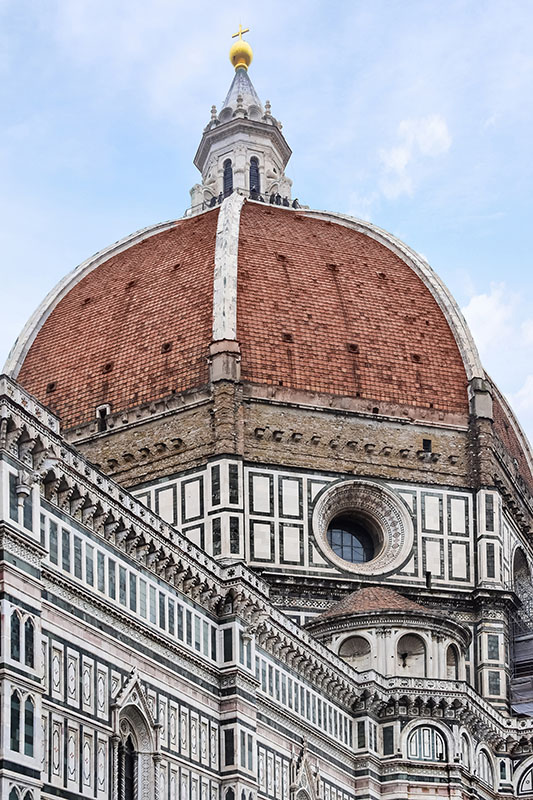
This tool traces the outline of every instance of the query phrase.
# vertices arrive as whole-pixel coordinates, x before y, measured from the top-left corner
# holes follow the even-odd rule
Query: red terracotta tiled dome
[[[242,350],[242,381],[292,390],[358,398],[377,404],[421,408],[461,415],[468,414],[467,377],[464,361],[449,320],[428,285],[399,252],[361,223],[361,230],[308,213],[246,202],[239,218],[236,335]],[[203,386],[208,382],[208,355],[213,329],[213,286],[218,209],[200,215],[172,223],[136,236],[100,256],[52,297],[29,323],[18,345],[18,364],[12,372],[22,385],[61,416],[65,429],[93,420],[98,405],[108,403],[115,412]]]
[[[383,587],[363,587],[347,596],[316,618],[317,621],[347,615],[365,614],[374,612],[397,611],[404,611],[428,613],[429,609],[415,602],[393,590]]]

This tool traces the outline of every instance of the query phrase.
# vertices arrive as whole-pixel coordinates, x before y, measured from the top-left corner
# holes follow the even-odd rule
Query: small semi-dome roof
[[[367,409],[409,417],[428,414],[437,419],[468,420],[467,380],[482,373],[471,337],[457,307],[429,266],[398,241],[368,223],[343,217],[246,201],[235,221],[238,238],[235,335],[242,352],[241,380],[276,391],[305,393],[327,404],[330,396],[355,398]],[[217,231],[219,208],[198,215],[146,229],[86,261],[55,288],[27,324],[6,365],[6,371],[61,417],[64,429],[93,421],[96,407],[108,403],[114,413],[207,385],[209,348],[213,337],[213,285],[220,235]]]
[[[364,587],[348,595],[313,620],[318,622],[336,617],[366,614],[374,612],[400,611],[429,613],[430,609],[419,604],[391,589],[381,587]]]

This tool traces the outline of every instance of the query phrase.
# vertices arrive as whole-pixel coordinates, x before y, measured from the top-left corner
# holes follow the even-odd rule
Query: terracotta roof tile
[[[512,458],[516,460],[520,474],[529,488],[533,493],[533,477],[525,454],[521,443],[509,419],[506,411],[495,392],[493,400],[494,429],[501,441],[507,452]]]
[[[315,619],[325,619],[339,616],[384,611],[409,611],[428,612],[427,608],[407,598],[395,591],[384,587],[364,587],[348,595],[325,612]]]
[[[389,249],[368,236],[339,225],[274,208],[247,203],[243,208],[240,232],[238,290],[238,336],[242,347],[242,378],[252,382],[334,394],[462,413],[468,413],[466,372],[455,339],[440,308],[425,285],[405,263]]]
[[[122,410],[206,383],[208,379],[207,356],[211,338],[214,252],[218,210],[193,219],[180,221],[171,229],[152,236],[109,259],[76,284],[58,304],[41,328],[26,357],[18,377],[22,385],[62,417],[64,428],[93,420],[97,405],[109,403],[113,410]],[[46,392],[49,383],[56,384],[53,392]]]
[[[441,310],[425,285],[397,255],[368,236],[339,225],[268,206],[245,202],[240,223],[237,314],[237,334],[242,350],[242,377],[244,381],[336,395],[346,395],[370,401],[468,414],[465,370],[455,340]],[[116,412],[206,384],[208,377],[207,356],[211,338],[214,256],[218,209],[194,218],[178,221],[173,228],[152,236],[113,256],[72,287],[51,313],[34,340],[18,376],[20,383],[60,416],[66,429],[92,420],[98,405],[108,402]]]

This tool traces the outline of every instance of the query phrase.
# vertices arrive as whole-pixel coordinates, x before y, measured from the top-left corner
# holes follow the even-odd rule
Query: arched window
[[[399,639],[397,646],[397,661],[398,667],[396,672],[400,675],[406,675],[416,677],[426,677],[426,648],[423,640],[419,636],[412,634],[406,634]]]
[[[250,161],[250,193],[255,194],[260,194],[260,181],[259,166],[259,162],[257,157],[253,156]]]
[[[20,646],[21,642],[20,627],[20,618],[17,612],[13,612],[11,616],[10,645],[11,658],[16,661],[20,661]]]
[[[349,663],[358,670],[362,671],[370,668],[371,664],[371,647],[369,642],[364,638],[360,636],[351,636],[342,643],[339,652],[339,656]]]
[[[29,790],[25,792],[24,799],[25,800],[33,800],[33,795]]]
[[[229,788],[230,789],[227,789],[225,796],[225,800],[235,800],[235,793],[233,789]]]
[[[8,800],[19,800],[19,796],[18,792],[16,788],[12,788],[9,794],[9,796]]]
[[[27,617],[24,627],[24,644],[25,648],[24,653],[24,660],[27,667],[34,668],[34,626],[31,619]]]
[[[489,757],[486,751],[480,750],[478,757],[478,768],[477,772],[479,779],[492,788],[494,784],[493,768]]]
[[[462,733],[461,740],[461,760],[464,766],[469,770],[471,769],[470,745],[467,737]]]
[[[139,705],[127,704],[121,709],[119,719],[119,736],[113,744],[113,761],[117,768],[113,770],[113,780],[118,784],[119,790],[117,794],[118,800],[137,800],[142,797],[153,795],[153,763],[151,754],[155,748],[155,733],[151,716],[147,716]],[[168,787],[167,774],[161,769],[160,776],[160,788],[164,789],[165,794]],[[184,789],[184,794],[189,793]]]
[[[455,645],[450,645],[447,650],[446,665],[446,675],[447,679],[452,680],[457,680],[459,677],[459,656],[458,651]]]
[[[34,705],[32,700],[29,696],[25,701],[24,710],[24,754],[33,757],[34,753]]]
[[[20,719],[21,703],[19,694],[15,691],[11,696],[10,717],[10,749],[18,752],[20,749]]]
[[[415,760],[430,761],[446,761],[446,746],[444,738],[435,728],[428,726],[422,726],[415,729],[411,734],[408,741],[408,757]]]
[[[223,169],[223,192],[225,197],[229,196],[233,190],[233,176],[232,163],[230,159],[224,160]]]

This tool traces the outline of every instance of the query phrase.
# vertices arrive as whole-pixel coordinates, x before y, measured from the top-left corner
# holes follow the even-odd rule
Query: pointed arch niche
[[[153,718],[141,685],[136,675],[132,673],[117,696],[113,709],[114,713],[114,735],[112,739],[113,751],[113,800],[142,800],[149,797],[154,785],[158,785],[160,756],[159,752],[158,727]]]

